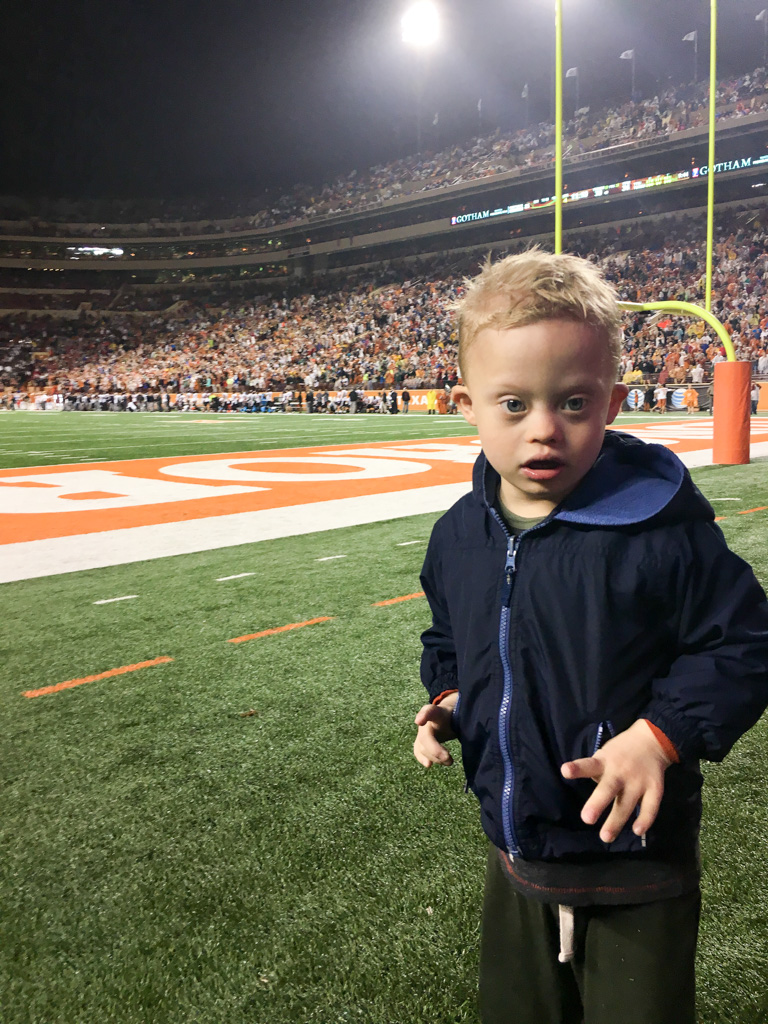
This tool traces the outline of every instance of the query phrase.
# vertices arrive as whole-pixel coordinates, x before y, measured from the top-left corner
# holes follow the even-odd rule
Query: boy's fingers
[[[435,713],[439,710],[435,705],[428,704],[421,707],[417,713],[415,719],[415,724],[418,726],[423,726],[428,722],[436,720],[439,716]]]
[[[431,720],[432,716],[428,713],[435,709],[428,705],[419,712],[416,718],[416,722],[419,726],[416,738],[414,742],[414,755],[418,761],[426,767],[430,767],[434,763],[449,765],[453,764],[453,759],[448,750],[437,738],[438,723]],[[424,722],[419,721],[423,716]]]
[[[612,843],[636,809],[639,795],[634,789],[630,791],[625,788],[615,798],[611,810],[600,831],[600,838],[607,843]]]
[[[619,780],[609,780],[603,779],[582,808],[581,817],[586,824],[595,824],[610,804],[620,796],[622,789]]]
[[[632,828],[635,835],[644,835],[655,821],[664,788],[651,785],[644,790],[637,786],[625,786],[616,793],[611,810],[600,831],[600,839],[609,843],[613,841],[631,817],[636,816]],[[582,813],[582,818],[586,823],[594,824],[611,801],[604,798],[607,788],[601,798],[599,804],[592,804],[592,798],[586,804]]]
[[[425,737],[419,736],[414,744],[414,755],[418,762],[427,768],[436,763],[448,765],[453,764],[453,759],[447,749],[435,741],[433,742],[425,741]]]
[[[605,766],[600,760],[594,757],[587,757],[564,763],[561,767],[561,773],[563,777],[570,780],[582,778],[591,778],[597,780],[602,776]]]
[[[430,758],[432,762],[438,762],[446,764],[451,764],[453,760],[447,748],[435,738],[434,732],[428,728],[417,737],[417,742],[426,756]]]
[[[663,793],[663,787],[659,790],[653,789],[647,789],[642,798],[640,803],[636,821],[633,825],[633,832],[637,835],[642,835],[650,829],[654,822],[658,813]]]

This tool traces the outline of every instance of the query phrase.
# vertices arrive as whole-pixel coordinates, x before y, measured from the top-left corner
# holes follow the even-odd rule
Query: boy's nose
[[[563,434],[558,415],[548,410],[538,410],[531,413],[528,419],[528,435],[527,440],[533,443],[546,444],[552,444],[559,440]]]

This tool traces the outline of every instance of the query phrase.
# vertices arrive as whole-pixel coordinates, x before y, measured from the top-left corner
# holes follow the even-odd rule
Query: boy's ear
[[[629,389],[627,385],[618,382],[613,388],[611,395],[606,422],[608,424],[612,423],[618,414],[624,401],[629,393]]]
[[[457,384],[452,388],[451,397],[462,415],[469,424],[476,425],[476,420],[473,409],[471,396],[467,387],[463,384]]]

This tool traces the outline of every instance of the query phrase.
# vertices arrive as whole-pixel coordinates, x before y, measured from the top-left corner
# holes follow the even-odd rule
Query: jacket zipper
[[[512,807],[514,787],[514,765],[512,760],[509,727],[513,682],[509,651],[510,609],[515,569],[515,562],[521,536],[508,537],[507,553],[504,570],[505,576],[499,630],[499,647],[503,671],[504,682],[502,699],[499,714],[499,742],[504,768],[504,782],[502,792],[502,821],[505,841],[510,856],[517,856],[519,852],[514,826]]]
[[[509,639],[512,591],[514,578],[516,557],[522,534],[511,535],[504,521],[496,509],[491,506],[490,511],[503,531],[507,540],[507,550],[504,569],[504,581],[499,628],[499,650],[503,673],[503,691],[498,720],[498,732],[499,744],[504,770],[504,777],[501,800],[502,822],[505,843],[510,856],[519,856],[519,850],[515,833],[512,806],[514,790],[514,769],[509,732],[509,724],[513,683],[511,664],[509,654]]]
[[[507,537],[507,552],[504,569],[504,584],[499,629],[499,648],[503,671],[503,692],[498,721],[499,744],[504,768],[504,779],[501,802],[503,832],[509,856],[520,856],[516,835],[512,810],[514,791],[514,778],[515,774],[511,748],[509,726],[513,685],[512,669],[509,653],[509,639],[512,595],[518,548],[523,537],[544,525],[542,522],[517,535],[512,536],[498,511],[491,504],[489,510]]]

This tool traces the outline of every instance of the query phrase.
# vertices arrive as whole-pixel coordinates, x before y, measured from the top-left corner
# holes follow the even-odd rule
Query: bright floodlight
[[[402,39],[407,45],[420,48],[426,48],[435,44],[439,36],[439,17],[436,5],[429,0],[418,0],[402,16],[401,23]]]

